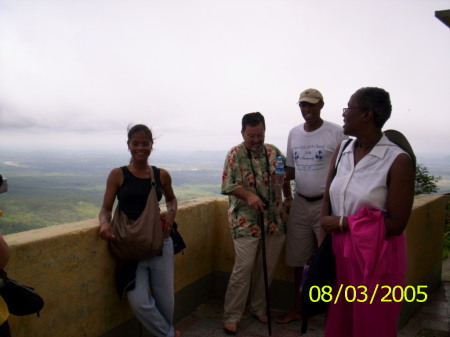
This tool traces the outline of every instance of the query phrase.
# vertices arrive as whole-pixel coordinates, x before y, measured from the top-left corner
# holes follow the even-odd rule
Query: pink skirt
[[[336,257],[336,271],[337,275],[336,284],[333,289],[333,297],[328,310],[325,331],[325,337],[397,337],[397,320],[400,313],[404,292],[406,269],[406,248],[404,234],[387,238],[385,232],[384,218],[381,211],[368,209],[363,206],[355,216],[349,216],[349,232],[333,234],[333,250]]]

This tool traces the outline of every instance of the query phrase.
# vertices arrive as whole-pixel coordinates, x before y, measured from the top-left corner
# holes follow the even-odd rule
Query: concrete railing
[[[11,259],[6,269],[10,277],[35,288],[45,300],[45,306],[39,318],[33,315],[21,317],[10,316],[10,326],[14,337],[91,336],[115,336],[121,328],[132,322],[133,316],[125,302],[118,299],[114,283],[114,262],[108,253],[107,244],[98,237],[98,221],[93,219],[76,223],[55,226],[4,236],[11,249]],[[227,198],[200,198],[180,203],[177,221],[181,226],[180,230],[188,246],[184,255],[178,254],[175,259],[176,320],[183,318],[195,309],[197,305],[213,297],[223,296],[228,276],[234,262],[234,251],[227,225]],[[445,198],[440,195],[424,195],[416,197],[412,216],[406,232],[409,264],[407,282],[411,285],[427,285],[430,292],[439,284],[440,279],[445,209]],[[292,299],[291,292],[282,291],[288,283],[292,288],[292,270],[284,266],[281,256],[271,295],[279,300],[273,301],[274,305],[290,307]],[[407,319],[414,307],[404,310],[403,320]]]

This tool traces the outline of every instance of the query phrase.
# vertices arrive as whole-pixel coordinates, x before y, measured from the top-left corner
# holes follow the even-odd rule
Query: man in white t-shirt
[[[291,206],[289,220],[287,225],[286,246],[286,264],[294,268],[295,303],[294,308],[276,321],[281,324],[301,319],[299,297],[299,288],[304,266],[321,240],[320,217],[322,200],[329,168],[331,160],[336,148],[346,137],[343,133],[343,127],[323,120],[320,115],[324,102],[322,94],[317,89],[308,89],[301,92],[298,103],[305,122],[293,128],[289,133],[286,156],[286,180],[295,179],[296,192]]]

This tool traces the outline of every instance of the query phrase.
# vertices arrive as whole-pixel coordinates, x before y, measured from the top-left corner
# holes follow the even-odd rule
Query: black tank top
[[[133,175],[126,166],[121,167],[124,176],[124,180],[121,186],[119,187],[117,195],[118,203],[118,207],[126,214],[128,218],[134,220],[138,219],[145,208],[149,194],[151,190],[152,186],[151,178],[139,178]],[[155,180],[159,186],[157,186],[157,194],[158,202],[162,196],[161,185],[156,176],[155,171],[159,174],[159,169],[152,167]]]

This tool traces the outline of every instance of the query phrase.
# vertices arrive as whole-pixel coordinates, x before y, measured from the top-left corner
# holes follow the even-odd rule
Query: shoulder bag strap
[[[153,173],[155,180],[156,186],[155,184],[156,190],[156,196],[158,201],[160,201],[162,198],[163,194],[163,190],[161,178],[160,173],[160,168],[155,167],[157,166],[152,166]]]
[[[351,138],[347,140],[342,148],[334,169],[333,176],[330,182],[330,187],[332,182],[337,173],[338,166],[340,162],[344,151],[348,146],[351,142],[352,140]],[[329,198],[329,215],[333,214],[332,213],[331,198]]]
[[[334,172],[333,174],[333,178],[334,178],[337,172],[338,166],[341,160],[344,150],[346,149],[353,139],[349,138],[347,141],[344,145],[341,151],[340,150],[340,155],[335,166]]]

